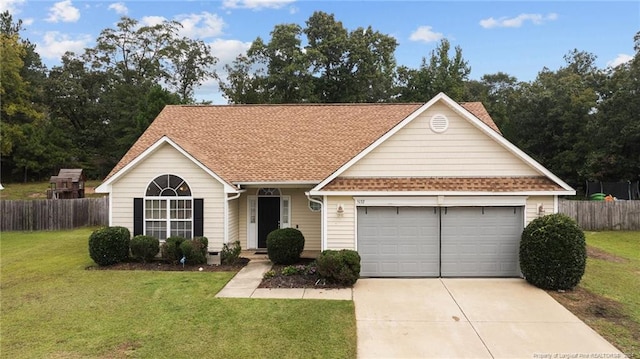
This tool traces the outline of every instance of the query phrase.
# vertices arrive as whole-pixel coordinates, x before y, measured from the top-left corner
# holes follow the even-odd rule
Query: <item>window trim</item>
[[[193,238],[196,230],[195,225],[196,216],[195,202],[191,191],[191,187],[186,180],[180,176],[172,174],[163,174],[156,177],[146,185],[145,195],[142,200],[143,208],[142,207],[143,221],[143,234],[148,235],[153,235],[148,232],[148,226],[149,222],[164,222],[166,231],[165,235],[165,239],[157,238],[162,242],[172,236],[172,231],[190,232],[186,235],[180,235],[188,239]],[[183,194],[187,191],[188,195],[180,194],[177,188],[171,187],[171,181],[167,177],[167,187],[161,189],[158,184],[157,180],[164,176],[172,176],[176,177],[180,180],[178,186],[187,185],[186,190],[182,190]],[[148,217],[148,201],[159,201],[164,202],[164,208],[160,209],[166,212],[158,218],[152,218]],[[155,196],[147,196],[150,187],[155,185],[160,190],[159,195]],[[174,228],[172,225],[177,223],[188,223],[189,230]],[[189,204],[181,209],[177,207],[172,209],[172,204],[180,201],[184,201]],[[183,212],[188,210],[189,218],[179,218],[178,211]],[[174,195],[161,195],[168,192],[169,190],[173,191]],[[174,212],[176,218],[172,218],[172,212]]]
[[[322,209],[322,205],[316,202],[310,201],[312,200],[307,199],[308,205],[309,210],[314,213],[321,212]],[[318,196],[311,196],[311,198],[318,201],[322,201],[322,197]],[[317,209],[312,206],[316,205],[318,206]]]

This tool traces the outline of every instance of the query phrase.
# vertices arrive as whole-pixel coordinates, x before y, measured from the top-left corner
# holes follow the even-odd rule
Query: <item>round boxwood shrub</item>
[[[298,230],[294,228],[281,228],[270,232],[267,236],[267,251],[269,259],[275,264],[292,264],[298,261],[303,250],[305,242],[303,234]]]
[[[97,230],[90,235],[88,244],[90,257],[100,266],[105,266],[119,263],[129,258],[130,232],[126,227],[114,226],[112,227],[104,227]]]
[[[171,262],[176,262],[180,260],[183,256],[181,249],[180,251],[180,246],[186,239],[182,237],[175,236],[173,237],[168,237],[165,241],[161,246],[161,256],[162,258]]]
[[[320,254],[316,260],[317,272],[319,276],[328,280],[329,281],[349,286],[355,284],[359,277],[361,267],[360,263],[361,259],[358,253],[352,250],[342,250],[338,251],[332,250],[325,250]]]
[[[160,248],[159,240],[154,237],[150,236],[142,235],[137,235],[132,238],[130,244],[131,255],[135,260],[145,262],[151,261],[159,252]]]
[[[574,220],[564,214],[551,214],[533,220],[524,230],[521,238],[519,256],[522,273],[528,282],[543,289],[561,290],[574,288],[580,281],[585,271],[587,255],[585,237],[583,232]]]
[[[184,256],[187,264],[206,264],[206,247],[203,246],[203,242],[199,240],[195,239],[193,240],[186,240],[181,243],[179,247],[180,250]]]

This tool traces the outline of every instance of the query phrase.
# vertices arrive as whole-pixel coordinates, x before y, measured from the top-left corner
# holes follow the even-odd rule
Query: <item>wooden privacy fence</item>
[[[565,200],[561,199],[559,202],[559,212],[565,214],[574,219],[583,230],[640,230],[640,200],[622,201],[583,201]]]
[[[97,198],[37,200],[0,201],[0,231],[29,231],[71,229],[86,226],[97,226],[108,225],[108,211],[109,199],[105,198]]]

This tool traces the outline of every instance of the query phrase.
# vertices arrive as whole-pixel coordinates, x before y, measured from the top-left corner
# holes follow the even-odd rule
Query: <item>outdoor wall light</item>
[[[539,216],[543,216],[545,213],[544,205],[542,203],[538,203],[537,206],[537,213]]]
[[[344,212],[344,205],[342,204],[338,204],[336,209],[336,213],[340,215],[342,215]]]

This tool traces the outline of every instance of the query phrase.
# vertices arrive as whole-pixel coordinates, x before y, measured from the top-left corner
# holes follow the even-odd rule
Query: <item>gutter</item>
[[[224,219],[223,220],[223,244],[229,243],[229,209],[228,211],[229,204],[228,206],[229,201],[237,199],[241,196],[242,193],[246,192],[246,190],[238,190],[235,195],[234,195],[230,197],[226,197],[226,200],[224,203],[223,212]],[[226,192],[225,195],[226,196]]]

